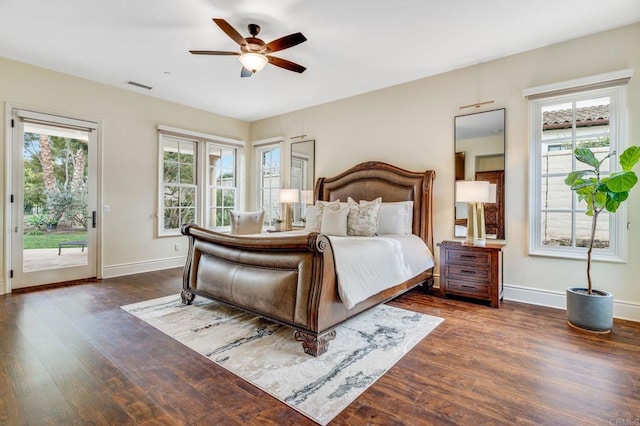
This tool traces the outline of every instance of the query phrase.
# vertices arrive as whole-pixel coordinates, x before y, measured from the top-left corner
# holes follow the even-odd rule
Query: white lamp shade
[[[280,189],[280,202],[285,203],[295,203],[299,201],[299,190],[297,189]]]
[[[239,59],[243,66],[254,73],[258,72],[265,67],[268,61],[267,57],[265,55],[258,53],[243,53]]]
[[[463,202],[472,203],[481,202],[490,202],[490,183],[485,181],[456,181],[456,202]],[[495,201],[495,194],[494,196],[494,203]]]

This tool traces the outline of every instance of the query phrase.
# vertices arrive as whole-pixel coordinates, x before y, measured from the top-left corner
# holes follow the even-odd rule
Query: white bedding
[[[334,250],[339,292],[342,301],[348,309],[371,296],[416,276],[426,270],[434,266],[433,256],[424,242],[415,235],[387,235],[372,237],[329,237]]]

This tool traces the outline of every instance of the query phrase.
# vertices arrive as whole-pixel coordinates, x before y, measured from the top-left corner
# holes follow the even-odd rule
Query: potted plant
[[[54,218],[50,218],[47,223],[46,225],[46,229],[49,231],[56,230],[57,228],[58,221]]]
[[[273,220],[274,226],[274,230],[277,231],[282,231],[282,225],[283,221],[280,217],[280,216],[276,214],[275,218]]]
[[[567,318],[570,325],[589,331],[605,333],[609,332],[613,324],[613,295],[609,292],[593,289],[590,271],[597,221],[600,213],[604,211],[615,213],[620,205],[628,198],[630,191],[639,179],[633,169],[640,159],[640,146],[630,146],[619,157],[620,171],[611,174],[607,177],[601,177],[600,168],[604,161],[616,154],[613,152],[599,161],[590,148],[578,148],[573,152],[576,160],[589,165],[592,169],[578,170],[570,173],[565,181],[577,195],[579,200],[586,202],[587,206],[586,214],[592,218],[590,239],[587,254],[587,288],[570,287],[566,290]]]

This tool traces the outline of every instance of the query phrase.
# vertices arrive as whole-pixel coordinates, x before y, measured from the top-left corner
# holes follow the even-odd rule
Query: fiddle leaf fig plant
[[[574,155],[577,160],[592,167],[591,169],[572,171],[564,181],[577,194],[579,201],[585,201],[587,205],[586,214],[592,218],[590,241],[587,253],[587,266],[588,294],[592,294],[592,282],[590,273],[591,257],[595,238],[598,215],[604,211],[615,213],[623,202],[628,198],[630,191],[639,180],[633,168],[640,160],[640,146],[631,146],[620,155],[619,160],[621,171],[613,173],[606,177],[601,177],[600,169],[604,161],[616,154],[615,151],[598,160],[592,150],[588,148],[578,148],[574,150]]]

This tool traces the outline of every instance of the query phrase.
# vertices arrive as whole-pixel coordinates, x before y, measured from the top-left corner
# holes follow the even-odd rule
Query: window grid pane
[[[578,198],[564,181],[571,171],[588,169],[592,167],[575,160],[573,153],[574,148],[589,148],[593,150],[597,158],[602,159],[611,151],[610,118],[611,98],[607,96],[588,99],[581,99],[549,105],[539,104],[540,128],[538,134],[540,174],[538,199],[539,213],[539,245],[550,247],[588,247],[591,228],[592,218],[585,215],[586,203]],[[610,227],[609,214],[599,215],[594,247],[601,248],[610,248]],[[610,174],[611,162],[608,158],[601,165],[601,177]]]
[[[261,167],[259,171],[260,175],[259,179],[260,185],[260,198],[259,202],[260,208],[265,211],[265,216],[264,220],[266,225],[274,225],[275,221],[280,219],[280,205],[279,201],[280,183],[280,147],[273,147],[275,148],[266,149],[261,152]]]
[[[213,228],[226,227],[230,226],[229,211],[236,210],[237,202],[236,173],[236,149],[220,146],[210,143],[207,148],[208,152],[207,196],[209,204],[207,210],[207,226]]]
[[[161,148],[160,167],[160,179],[159,224],[158,229],[160,234],[173,235],[179,232],[182,225],[199,221],[200,214],[204,219],[204,227],[229,226],[228,211],[235,209],[237,204],[236,169],[236,148],[218,145],[208,141],[187,137],[160,135]],[[199,191],[199,181],[204,183],[206,191]],[[217,197],[217,189],[223,187],[226,190]],[[200,159],[200,153],[205,157]],[[201,211],[199,206],[204,206]]]

